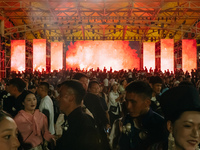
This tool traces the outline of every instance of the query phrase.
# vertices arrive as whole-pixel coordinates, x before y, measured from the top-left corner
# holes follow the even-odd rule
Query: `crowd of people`
[[[180,69],[173,72],[168,71],[152,70],[148,71],[147,69],[139,70],[136,69],[115,71],[109,70],[91,69],[88,71],[77,69],[73,69],[56,71],[49,73],[36,71],[32,72],[27,71],[23,72],[11,72],[8,78],[1,79],[0,86],[0,98],[1,102],[0,123],[0,146],[5,150],[19,149],[22,150],[67,150],[132,150],[194,150],[199,149],[200,137],[200,101],[199,97],[200,77],[200,70],[193,70],[190,72],[184,72]]]

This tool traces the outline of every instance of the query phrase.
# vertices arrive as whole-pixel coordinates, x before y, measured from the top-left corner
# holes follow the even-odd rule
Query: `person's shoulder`
[[[42,102],[49,105],[52,104],[53,104],[52,99],[51,100],[50,95],[49,97],[48,95],[44,97]]]
[[[114,92],[111,90],[109,93],[109,95],[114,95]]]
[[[88,92],[85,96],[84,99],[85,101],[89,100],[90,101],[91,100],[96,103],[99,101],[100,103],[100,97],[94,94]]]
[[[165,122],[164,117],[154,111],[152,111],[151,118],[151,122],[155,124],[163,124]]]
[[[42,111],[41,113],[39,109],[36,109],[34,113],[34,115],[38,118],[46,118],[45,114],[42,113]]]
[[[52,101],[51,97],[48,95],[44,97],[45,100]]]
[[[98,96],[89,92],[87,92],[85,96],[85,97],[90,98],[94,98],[98,97]]]
[[[81,118],[82,122],[86,123],[86,125],[93,126],[95,125],[94,119],[89,115],[83,112],[82,113],[81,117],[82,119]]]
[[[158,119],[164,120],[164,117],[159,114],[156,112],[152,110],[152,117],[154,117]]]
[[[93,130],[93,131],[97,129],[94,129],[98,127],[96,126],[94,118],[93,118],[89,115],[83,112],[80,119],[79,120],[81,128],[85,130],[84,132],[88,132],[88,130]]]
[[[14,118],[15,121],[22,121],[20,120],[25,117],[22,115],[26,112],[24,110],[20,110]]]
[[[98,96],[101,101],[105,101],[105,98],[104,98],[100,96]]]
[[[166,141],[161,142],[155,143],[150,146],[149,146],[147,150],[167,150],[168,148],[168,142]]]

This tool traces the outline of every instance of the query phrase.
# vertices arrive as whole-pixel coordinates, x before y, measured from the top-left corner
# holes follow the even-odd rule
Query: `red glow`
[[[151,42],[151,43],[144,42],[143,45],[143,68],[145,68],[145,67],[149,70],[150,68],[155,69],[155,43]]]
[[[191,69],[196,69],[197,67],[197,47],[196,40],[188,40],[184,39],[183,41],[182,39],[182,70],[185,71],[189,71],[190,73]]]
[[[52,42],[51,45],[51,71],[56,70],[62,69],[63,67],[63,43],[61,42]]]
[[[169,68],[169,71],[174,71],[174,40],[172,39],[161,39],[161,69],[164,73],[165,69],[167,71]]]
[[[25,40],[11,40],[11,71],[24,71],[25,69]]]
[[[37,70],[42,71],[42,69],[46,70],[46,39],[33,39],[33,70]]]
[[[136,50],[130,48],[129,43],[128,41],[79,41],[74,43],[74,46],[71,42],[71,45],[67,47],[69,49],[66,54],[66,67],[75,69],[76,67],[82,69],[84,69],[83,68],[88,70],[92,68],[96,69],[98,66],[101,70],[105,67],[109,70],[111,66],[113,70],[117,70],[126,69],[124,70],[136,68],[140,69],[139,68],[139,59],[137,53],[136,55]]]

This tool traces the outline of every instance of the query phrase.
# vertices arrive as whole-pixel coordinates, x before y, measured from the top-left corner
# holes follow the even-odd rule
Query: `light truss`
[[[127,37],[147,37],[151,40],[151,37],[161,37],[165,36],[167,37],[172,34],[175,40],[180,40],[187,33],[195,33],[195,38],[200,38],[200,4],[199,0],[180,0],[178,3],[177,0],[153,0],[149,1],[143,0],[66,0],[5,0],[0,2],[0,14],[10,20],[15,25],[5,29],[5,37],[17,33],[21,33],[26,32],[25,38],[30,39],[30,35],[43,34],[49,39],[54,36],[59,37],[62,39],[67,39],[64,37],[72,37],[76,38],[89,39],[89,37],[97,37],[105,39],[112,37],[115,39],[121,36],[120,39],[130,39]]]

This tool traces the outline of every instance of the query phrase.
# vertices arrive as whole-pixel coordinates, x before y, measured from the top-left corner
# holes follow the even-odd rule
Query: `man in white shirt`
[[[49,125],[49,130],[51,134],[55,134],[54,123],[54,108],[53,103],[51,99],[48,95],[49,85],[47,82],[40,82],[40,83],[37,90],[38,95],[41,97],[41,101],[39,106],[39,110],[47,116]]]

